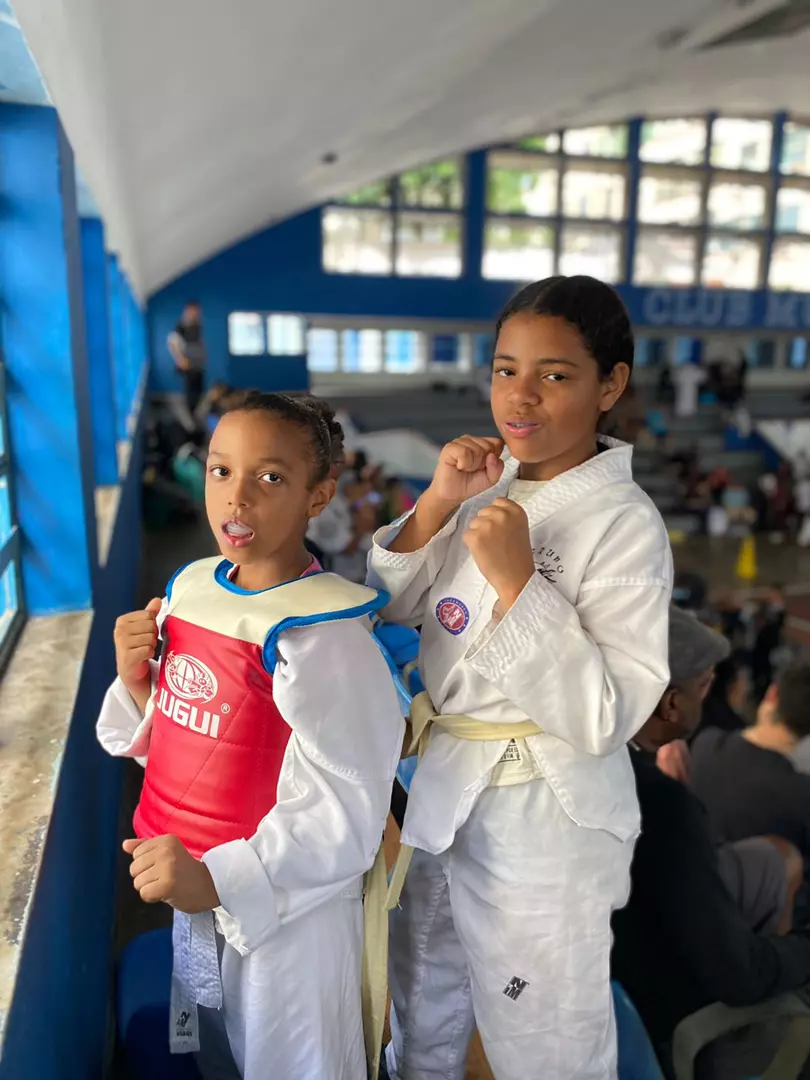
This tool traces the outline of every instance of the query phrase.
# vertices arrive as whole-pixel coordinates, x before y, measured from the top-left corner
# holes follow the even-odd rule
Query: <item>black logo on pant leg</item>
[[[502,993],[514,1001],[517,1000],[528,984],[528,982],[515,976],[509,982]]]

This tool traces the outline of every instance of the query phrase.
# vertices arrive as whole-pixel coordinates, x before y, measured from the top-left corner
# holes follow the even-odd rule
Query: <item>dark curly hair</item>
[[[265,412],[304,429],[309,433],[313,456],[312,484],[317,484],[328,478],[332,469],[343,461],[344,453],[344,432],[332,408],[325,400],[308,395],[295,396],[283,393],[268,393],[256,390],[249,390],[231,404],[226,412]]]
[[[614,289],[593,277],[581,276],[554,276],[526,286],[504,308],[496,324],[497,334],[508,319],[519,314],[530,314],[562,318],[578,331],[587,350],[596,362],[603,378],[609,376],[617,364],[624,363],[632,370],[634,359],[634,337],[628,313],[622,301]]]

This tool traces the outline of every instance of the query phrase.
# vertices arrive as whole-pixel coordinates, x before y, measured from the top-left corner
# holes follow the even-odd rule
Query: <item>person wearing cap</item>
[[[671,741],[686,738],[697,725],[715,666],[729,654],[726,640],[685,612],[671,607],[669,648],[670,684],[653,713],[634,740],[632,756],[643,825],[633,861],[631,895],[627,907],[613,916],[614,942],[612,973],[630,995],[662,1056],[677,1024],[691,1013],[717,1000],[730,1005],[751,1005],[810,982],[810,935],[800,932],[772,936],[789,928],[791,902],[788,870],[781,845],[760,839],[753,855],[738,847],[736,859],[719,855],[704,808],[688,786],[666,775],[656,764],[656,752]]]

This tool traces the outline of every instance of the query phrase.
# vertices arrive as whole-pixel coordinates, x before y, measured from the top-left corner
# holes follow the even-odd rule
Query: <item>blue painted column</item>
[[[98,486],[115,484],[118,480],[116,414],[110,322],[110,304],[107,261],[103,223],[97,218],[82,218],[81,223],[81,239],[87,348],[89,371],[95,481]]]
[[[115,253],[108,255],[110,304],[110,315],[111,321],[117,438],[124,439],[127,435],[126,427],[129,410],[129,383],[127,371],[125,333],[125,316],[122,278]]]
[[[91,413],[85,341],[80,238],[72,152],[54,109],[0,103],[0,204],[4,210],[0,237],[0,280],[2,284],[2,347],[6,367],[11,463],[20,525],[22,574],[28,610],[35,615],[87,608],[91,602],[91,568],[96,562],[96,543]]]
[[[641,173],[640,153],[642,121],[639,117],[631,120],[628,126],[628,148],[627,225],[625,243],[623,280],[628,284],[632,284],[638,231],[638,198]]]
[[[463,277],[477,283],[481,280],[486,212],[486,170],[487,156],[485,151],[476,151],[466,155],[467,170],[465,192],[466,213],[464,214]]]

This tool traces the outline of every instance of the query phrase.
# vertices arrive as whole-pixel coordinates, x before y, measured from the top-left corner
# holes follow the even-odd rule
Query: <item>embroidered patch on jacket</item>
[[[456,636],[460,635],[466,628],[469,623],[469,612],[466,606],[458,599],[449,597],[441,600],[438,604],[436,610],[436,616],[441,625],[450,633]]]
[[[512,977],[502,993],[513,1001],[517,1000],[525,988],[529,985],[528,982],[517,977]]]

